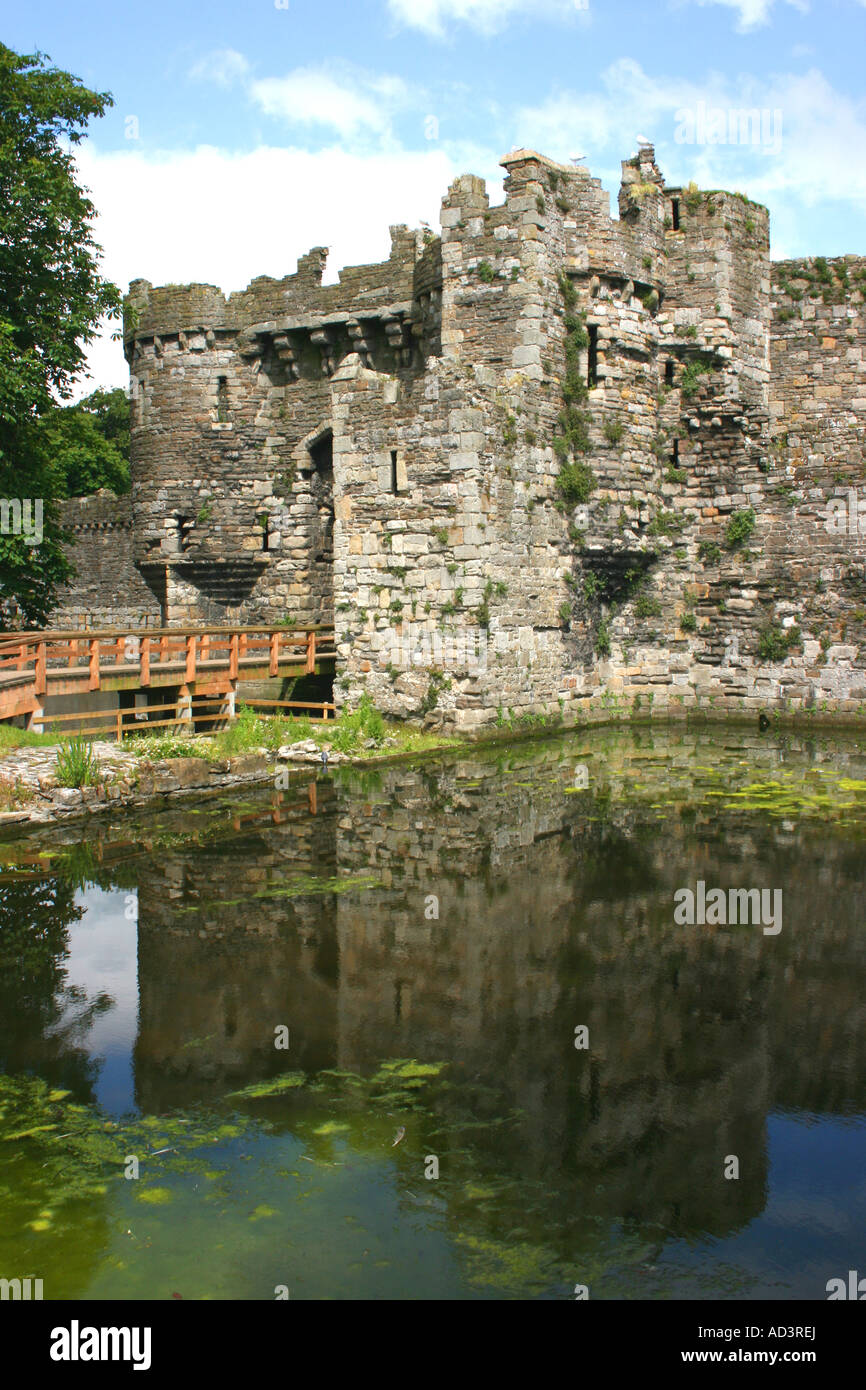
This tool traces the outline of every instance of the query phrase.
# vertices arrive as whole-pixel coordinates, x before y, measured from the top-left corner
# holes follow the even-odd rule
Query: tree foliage
[[[72,571],[61,547],[62,536],[55,501],[66,493],[63,474],[55,464],[39,429],[39,419],[69,397],[102,318],[120,315],[120,290],[102,277],[92,227],[95,209],[78,180],[73,151],[93,117],[101,116],[112,101],[107,94],[90,91],[76,77],[48,65],[44,54],[19,55],[0,43],[0,499],[42,500],[44,537],[36,546],[20,535],[0,533],[0,625],[44,623],[57,589]]]
[[[74,405],[56,408],[43,416],[39,424],[40,442],[58,475],[58,485],[66,497],[87,496],[104,487],[122,495],[130,490],[129,457],[129,399],[121,387],[110,391],[98,390]]]

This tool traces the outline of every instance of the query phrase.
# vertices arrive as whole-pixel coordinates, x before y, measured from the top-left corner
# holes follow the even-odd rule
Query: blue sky
[[[579,153],[616,199],[620,160],[634,153],[638,134],[652,140],[668,181],[738,189],[771,207],[772,255],[866,253],[866,95],[862,73],[866,45],[866,0],[441,0],[215,0],[192,5],[153,0],[146,6],[39,0],[6,15],[2,41],[20,51],[41,50],[90,85],[113,93],[116,106],[93,129],[78,162],[98,209],[106,272],[124,287],[137,275],[157,283],[197,279],[238,290],[257,274],[285,275],[312,244],[330,245],[329,279],[340,266],[386,256],[390,222],[438,225],[439,198],[461,171],[485,176],[493,202],[501,197],[499,158],[514,146],[528,145],[563,161]],[[92,351],[93,384],[126,381],[121,350],[104,338]],[[737,112],[764,112],[760,138],[743,140]]]

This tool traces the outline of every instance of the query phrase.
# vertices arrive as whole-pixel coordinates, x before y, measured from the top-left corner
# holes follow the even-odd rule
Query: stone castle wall
[[[299,262],[297,274],[280,281],[263,277],[227,300],[214,287],[201,285],[155,289],[143,280],[132,283],[127,318],[136,326],[129,350],[132,378],[132,460],[137,562],[170,622],[271,621],[330,622],[333,614],[333,486],[330,379],[339,360],[353,350],[385,371],[399,371],[413,351],[404,325],[412,303],[416,237],[404,228],[393,228],[391,258],[381,265],[344,269],[338,285],[321,285],[326,252],[317,247]]]
[[[833,529],[827,517],[855,504],[864,456],[863,260],[770,263],[768,212],[739,194],[667,186],[648,146],[624,165],[617,219],[598,179],[523,149],[506,157],[505,201],[492,208],[481,179],[457,178],[443,201],[441,238],[393,227],[391,257],[380,265],[348,268],[337,285],[321,285],[325,251],[316,247],[285,280],[260,279],[228,300],[210,286],[155,288],[136,280],[128,301],[127,346],[133,380],[132,503],[136,564],[168,621],[335,621],[338,646],[337,700],[356,701],[363,689],[386,712],[479,725],[506,708],[518,714],[578,713],[596,699],[755,708],[779,703],[857,711],[863,688],[864,553],[858,526]],[[573,460],[591,470],[594,485],[583,503],[561,491],[568,422],[579,416],[584,440]]]
[[[72,538],[65,551],[76,569],[76,575],[59,594],[57,604],[49,617],[48,626],[55,629],[110,628],[125,626],[137,628],[160,626],[161,609],[134,564],[131,499],[127,496],[118,497],[106,489],[88,497],[70,499],[60,505],[61,526]]]

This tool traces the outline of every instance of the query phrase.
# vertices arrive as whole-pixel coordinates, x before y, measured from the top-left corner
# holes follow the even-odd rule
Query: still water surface
[[[723,729],[697,732],[605,731],[374,772],[338,770],[285,792],[203,800],[137,816],[93,817],[82,844],[71,825],[0,845],[0,1277],[42,1277],[46,1298],[273,1299],[278,1288],[296,1298],[572,1298],[579,1283],[595,1298],[826,1298],[825,1284],[866,1260],[866,934],[863,917],[866,752],[853,740],[755,735]],[[782,890],[782,928],[676,924],[673,895],[702,881],[708,887]]]

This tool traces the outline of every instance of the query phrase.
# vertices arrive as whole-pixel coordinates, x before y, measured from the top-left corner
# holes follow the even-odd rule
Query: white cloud
[[[676,176],[699,160],[709,169],[758,172],[763,183],[797,189],[805,199],[820,199],[844,193],[853,200],[866,193],[866,173],[850,163],[850,150],[866,143],[866,101],[837,92],[817,68],[802,74],[782,74],[764,79],[742,76],[734,81],[712,71],[702,81],[647,74],[635,60],[623,58],[601,74],[601,89],[557,93],[539,106],[522,108],[515,116],[518,140],[564,159],[576,144],[588,152],[589,164],[605,156],[626,157],[634,151],[637,131],[646,131],[668,163],[672,155],[680,167],[667,171]],[[696,111],[699,104],[728,112],[754,108],[781,113],[781,143],[778,149],[748,144],[680,144],[676,137],[680,111]]]
[[[194,80],[212,82],[220,86],[228,88],[246,79],[250,70],[250,65],[243,55],[232,49],[218,49],[210,52],[197,61],[190,70],[189,75]]]
[[[742,190],[772,208],[773,255],[793,254],[789,239],[803,235],[796,225],[798,210],[831,203],[837,211],[833,232],[839,234],[839,209],[850,208],[852,226],[860,237],[866,200],[866,169],[850,158],[850,151],[866,146],[866,101],[837,92],[818,69],[760,79],[744,76],[734,81],[712,72],[702,81],[647,75],[636,61],[623,58],[603,72],[600,89],[558,93],[539,106],[518,111],[515,130],[518,141],[562,160],[577,149],[587,153],[590,171],[617,187],[620,159],[634,153],[639,130],[654,140],[658,160],[669,182],[694,180],[701,186]],[[781,137],[771,144],[689,144],[676,141],[683,112],[696,113],[700,104],[729,113],[758,108],[773,118],[767,124]]]
[[[741,32],[747,32],[768,22],[777,0],[686,0],[687,3],[696,3],[702,7],[719,4],[736,11],[738,16],[736,28]],[[803,13],[807,12],[809,7],[806,0],[785,0],[785,2]],[[866,0],[861,0],[865,4]]]
[[[324,126],[349,139],[365,131],[381,135],[389,134],[393,115],[407,101],[408,89],[399,77],[361,73],[346,68],[334,76],[331,70],[310,67],[297,69],[282,77],[265,78],[251,83],[250,97],[265,114],[281,118],[292,124]]]
[[[390,249],[388,226],[399,222],[417,225],[424,219],[438,229],[441,197],[455,176],[464,171],[443,149],[355,154],[336,148],[311,153],[300,149],[265,147],[235,155],[213,147],[154,155],[137,152],[103,152],[90,140],[76,151],[81,176],[100,212],[94,234],[106,252],[102,271],[125,290],[132,278],[143,277],[155,285],[193,281],[213,283],[227,292],[244,288],[255,275],[269,274],[279,278],[294,271],[296,259],[314,245],[331,246],[327,279],[335,279],[337,268],[385,259]],[[87,354],[93,380],[82,384],[81,395],[99,385],[126,385],[128,373],[120,345],[111,343],[106,333]]]
[[[334,61],[327,66],[309,66],[295,69],[283,75],[254,79],[250,64],[243,54],[229,48],[212,50],[197,61],[187,74],[192,80],[209,82],[224,88],[242,87],[249,101],[264,114],[294,126],[326,128],[346,140],[371,134],[381,139],[390,136],[394,115],[408,104],[409,90],[402,78],[386,74],[370,73],[345,62]]]
[[[388,0],[389,8],[393,16],[404,25],[422,30],[431,36],[442,37],[450,23],[462,23],[485,35],[491,35],[501,30],[515,17],[562,19],[577,16],[587,17],[591,0]]]

